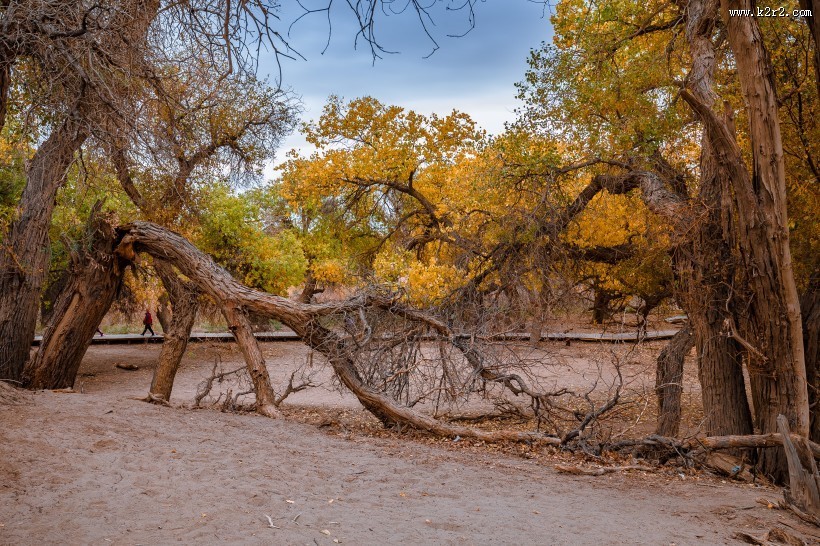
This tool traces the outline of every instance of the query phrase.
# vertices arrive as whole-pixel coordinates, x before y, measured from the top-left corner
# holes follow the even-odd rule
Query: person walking
[[[156,335],[152,329],[153,319],[152,315],[148,309],[146,309],[145,315],[143,319],[144,329],[141,336],[145,335],[146,331],[150,331],[151,335],[152,336]]]

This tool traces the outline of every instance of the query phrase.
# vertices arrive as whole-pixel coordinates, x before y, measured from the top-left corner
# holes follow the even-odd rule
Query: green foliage
[[[260,210],[249,196],[232,192],[226,184],[213,183],[208,189],[206,202],[207,208],[199,214],[200,222],[195,241],[202,250],[209,253],[222,265],[246,284],[276,294],[285,294],[288,288],[301,283],[308,265],[298,237],[290,230],[282,230],[272,234],[265,232],[260,216]]]

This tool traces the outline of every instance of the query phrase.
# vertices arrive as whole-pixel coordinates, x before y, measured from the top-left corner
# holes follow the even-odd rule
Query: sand
[[[156,356],[155,349],[142,346],[93,348],[86,358],[78,385],[82,393],[37,392],[18,405],[0,405],[0,544],[345,544],[733,544],[738,530],[758,536],[775,527],[807,533],[794,517],[756,502],[760,497],[776,500],[780,492],[769,488],[639,472],[590,477],[561,475],[549,466],[504,453],[451,450],[398,437],[374,438],[339,429],[322,429],[288,419],[273,420],[254,415],[151,405],[134,399],[145,394],[152,372],[145,366]],[[211,367],[204,348],[190,351],[174,397],[189,402],[196,385]],[[323,390],[307,401],[325,406],[356,408],[356,400]],[[264,350],[294,364],[306,355],[298,344],[272,344]],[[122,359],[141,364],[135,373],[112,368]],[[274,377],[285,376],[283,369],[271,367]]]

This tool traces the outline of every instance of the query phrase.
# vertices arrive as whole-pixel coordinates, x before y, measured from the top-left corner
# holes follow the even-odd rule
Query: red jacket
[[[143,324],[146,325],[152,325],[153,321],[152,314],[148,311],[147,311],[143,320]]]

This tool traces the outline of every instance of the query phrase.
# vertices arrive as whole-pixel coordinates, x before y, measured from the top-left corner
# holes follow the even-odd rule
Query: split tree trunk
[[[737,325],[729,325],[735,338],[747,347],[756,423],[761,432],[775,432],[779,413],[785,415],[793,432],[805,437],[809,435],[809,411],[800,305],[792,268],[786,201],[785,169],[776,94],[771,64],[756,17],[728,17],[728,9],[755,9],[752,0],[722,0],[729,43],[733,53],[749,120],[752,157],[752,175],[745,166],[741,153],[729,128],[714,118],[706,122],[712,143],[723,156],[722,166],[731,177],[736,211],[738,251],[743,260],[745,274],[742,282],[748,290],[744,310],[737,312]],[[779,477],[785,476],[786,460],[780,449],[763,451],[759,465],[763,472]]]
[[[48,231],[56,201],[57,190],[65,181],[67,170],[73,161],[75,153],[86,139],[87,131],[76,108],[51,134],[36,152],[28,169],[26,183],[16,215],[3,237],[4,244],[0,253],[0,379],[19,381],[22,375],[23,367],[28,359],[36,325],[41,289],[48,271],[50,256],[50,244]]]
[[[691,243],[687,244],[675,261],[681,283],[679,298],[687,311],[695,338],[698,356],[698,374],[701,385],[707,435],[743,435],[752,433],[752,419],[742,373],[742,350],[736,341],[726,336],[724,325],[728,312],[727,303],[731,298],[730,288],[734,280],[735,268],[732,262],[732,221],[729,204],[730,182],[721,168],[708,134],[705,129],[701,139],[700,174],[698,200],[705,208],[697,223]],[[705,107],[713,108],[717,97],[714,90],[716,55],[713,38],[717,24],[719,0],[692,0],[687,7],[686,34],[693,63],[686,79],[687,88]]]
[[[656,432],[660,436],[674,437],[678,435],[681,416],[681,405],[682,383],[685,358],[694,345],[695,341],[691,328],[688,324],[674,336],[660,354],[657,361],[656,384],[656,391],[658,399],[658,422]]]
[[[98,218],[95,212],[89,222],[91,239],[91,251],[83,251],[73,261],[70,278],[67,286],[58,299],[50,321],[46,328],[41,346],[32,360],[25,366],[24,382],[29,388],[44,389],[69,388],[73,387],[80,363],[100,323],[112,304],[120,285],[127,263],[112,253],[117,240],[114,229],[106,220]]]
[[[27,171],[26,182],[16,216],[2,238],[4,244],[0,254],[0,379],[19,380],[28,357],[35,330],[40,293],[49,266],[50,250],[48,232],[54,210],[57,191],[65,181],[67,170],[73,161],[75,154],[89,134],[89,120],[93,117],[108,117],[100,111],[110,108],[110,100],[90,97],[98,91],[119,93],[121,98],[127,98],[129,83],[120,75],[108,74],[121,81],[107,80],[92,85],[82,74],[75,90],[77,102],[70,108],[67,116],[38,148]],[[112,11],[108,22],[117,39],[112,42],[122,49],[111,52],[113,63],[138,63],[148,31],[160,8],[159,0],[142,0],[122,3],[122,9]],[[3,66],[0,88],[11,83],[5,79],[9,74]],[[7,64],[15,60],[10,56],[2,61]],[[119,65],[126,72],[134,67]],[[106,112],[116,117],[117,112]],[[113,121],[109,116],[106,123]]]
[[[154,264],[169,297],[172,308],[171,316],[167,326],[163,325],[164,338],[160,355],[152,380],[148,397],[149,401],[170,401],[174,380],[182,358],[186,350],[199,305],[199,292],[193,284],[178,277],[170,264],[156,258]]]

